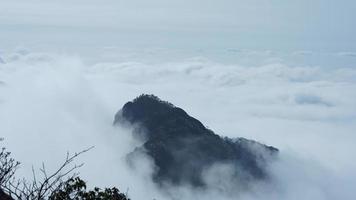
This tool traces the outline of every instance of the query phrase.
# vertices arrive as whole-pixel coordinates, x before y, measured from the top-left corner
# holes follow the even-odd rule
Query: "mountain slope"
[[[242,138],[232,139],[220,137],[204,126],[201,122],[187,114],[183,109],[176,107],[170,103],[161,100],[157,97],[152,95],[142,95],[130,102],[126,103],[120,111],[115,116],[114,124],[118,125],[126,123],[138,125],[134,133],[145,138],[145,143],[127,156],[130,157],[137,153],[147,153],[153,160],[158,169],[153,178],[155,182],[159,184],[170,183],[175,185],[188,184],[196,187],[205,186],[206,184],[204,172],[216,164],[227,164],[232,165],[234,169],[232,175],[241,181],[260,180],[268,177],[265,168],[271,158],[277,154],[278,150],[275,148]]]

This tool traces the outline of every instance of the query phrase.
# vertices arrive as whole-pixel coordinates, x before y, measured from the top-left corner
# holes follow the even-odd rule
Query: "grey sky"
[[[188,1],[168,0],[153,0],[149,1],[139,0],[78,0],[74,1],[64,0],[54,0],[50,1],[40,0],[0,0],[0,24],[3,28],[0,32],[0,39],[5,40],[9,43],[24,42],[32,39],[37,40],[39,34],[51,41],[54,32],[59,35],[54,39],[65,39],[66,34],[72,36],[77,34],[93,40],[122,44],[122,42],[142,43],[150,45],[165,46],[180,44],[191,46],[220,46],[227,47],[240,46],[250,48],[258,48],[332,50],[356,50],[356,32],[353,19],[356,19],[356,2],[351,0],[341,0],[337,1],[327,0],[296,0],[292,1],[280,0],[194,0]],[[114,37],[121,34],[121,38]],[[14,38],[14,32],[18,38]]]

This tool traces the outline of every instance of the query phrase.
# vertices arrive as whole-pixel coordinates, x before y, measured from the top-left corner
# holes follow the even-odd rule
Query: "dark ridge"
[[[258,142],[241,138],[233,139],[220,137],[204,126],[201,122],[187,114],[183,109],[179,108],[168,102],[164,101],[153,95],[141,95],[130,102],[126,103],[120,111],[115,116],[114,124],[117,125],[126,123],[133,124],[138,124],[140,128],[134,131],[145,138],[145,143],[129,155],[128,158],[139,152],[146,152],[153,160],[157,167],[157,171],[153,178],[155,182],[161,185],[166,183],[170,183],[175,185],[188,184],[197,187],[204,187],[206,184],[202,173],[214,164],[232,164],[235,169],[236,179],[248,182],[252,180],[262,180],[267,178],[266,166],[271,159],[277,154],[278,149],[258,143]]]

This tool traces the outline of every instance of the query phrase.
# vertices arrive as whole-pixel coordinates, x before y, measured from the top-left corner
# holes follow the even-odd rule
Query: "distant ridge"
[[[270,160],[277,155],[278,149],[273,147],[264,145],[254,141],[241,138],[233,139],[220,137],[211,130],[205,127],[201,122],[187,114],[183,109],[179,108],[168,102],[164,101],[153,95],[149,95],[143,94],[136,98],[132,101],[125,104],[121,110],[115,115],[114,124],[118,125],[126,123],[139,125],[134,133],[145,138],[145,142],[142,146],[135,149],[128,157],[129,158],[135,154],[144,152],[151,156],[157,168],[157,172],[153,175],[153,180],[157,183],[161,185],[168,183],[175,185],[189,184],[195,187],[203,187],[207,185],[204,179],[204,171],[215,164],[230,164],[234,167],[233,176],[241,182],[247,183],[254,180],[263,180],[269,177],[266,168]]]

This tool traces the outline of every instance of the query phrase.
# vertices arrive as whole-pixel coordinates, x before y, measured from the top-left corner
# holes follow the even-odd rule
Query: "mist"
[[[5,146],[22,165],[15,176],[31,178],[32,168],[39,169],[44,162],[48,171],[54,171],[64,160],[67,152],[72,153],[94,146],[90,151],[77,158],[76,163],[85,163],[78,171],[91,187],[117,187],[134,200],[146,199],[169,200],[189,199],[255,200],[264,199],[307,200],[356,199],[354,188],[356,184],[356,162],[353,158],[356,152],[356,67],[356,33],[354,23],[356,3],[346,0],[332,2],[319,0],[313,1],[283,2],[275,0],[247,1],[233,0],[211,1],[194,0],[190,2],[154,0],[149,2],[120,0],[88,1],[0,0],[0,129],[1,147]],[[231,165],[217,165],[204,172],[209,187],[205,190],[198,190],[186,185],[180,187],[168,185],[163,189],[157,186],[151,179],[157,168],[149,156],[143,154],[135,159],[135,167],[128,165],[126,155],[143,143],[132,135],[134,127],[113,126],[114,117],[124,104],[142,94],[153,94],[183,109],[219,135],[233,138],[242,137],[279,148],[279,158],[268,166],[270,180],[249,185],[247,190],[239,188],[239,184],[228,178],[232,174]]]
[[[316,1],[301,0],[294,2],[285,2],[277,0],[223,0],[219,1],[207,0],[194,0],[187,2],[172,0],[168,2],[163,0],[154,0],[147,2],[140,0],[106,0],[102,1],[94,0],[83,1],[55,0],[50,1],[40,0],[29,0],[25,1],[17,0],[0,0],[0,24],[2,28],[0,35],[3,47],[13,47],[13,45],[30,45],[34,47],[43,49],[49,46],[55,49],[80,49],[80,53],[105,45],[129,48],[164,47],[172,47],[176,50],[180,49],[233,48],[237,47],[258,50],[268,49],[279,50],[349,51],[356,52],[355,41],[356,30],[353,23],[355,16],[356,3],[350,0],[332,1],[314,0]]]
[[[142,93],[155,94],[181,107],[219,134],[231,137],[245,137],[278,147],[280,151],[279,159],[268,167],[274,179],[268,184],[262,183],[254,185],[248,192],[242,192],[237,195],[242,199],[354,199],[352,187],[355,183],[355,172],[356,162],[351,158],[355,150],[355,97],[355,70],[348,68],[323,69],[319,67],[307,66],[294,67],[279,63],[255,66],[227,65],[203,59],[190,59],[180,62],[153,64],[149,62],[126,62],[86,64],[78,57],[46,53],[25,51],[5,53],[2,57],[4,63],[0,65],[1,73],[1,136],[5,138],[4,144],[22,164],[18,176],[30,176],[32,166],[39,169],[43,161],[49,170],[54,170],[63,160],[67,151],[74,153],[91,146],[95,148],[79,158],[77,162],[86,164],[79,170],[81,175],[91,186],[116,186],[127,192],[132,199],[202,199],[213,196],[220,199],[235,199],[237,194],[228,193],[229,179],[214,180],[222,175],[217,168],[219,176],[211,175],[210,181],[221,188],[198,192],[188,187],[178,188],[172,187],[163,192],[150,180],[155,167],[148,156],[138,160],[140,168],[133,170],[127,165],[125,156],[141,143],[132,137],[130,127],[116,127],[112,125],[115,113],[126,103]],[[223,165],[221,172],[229,173]]]

